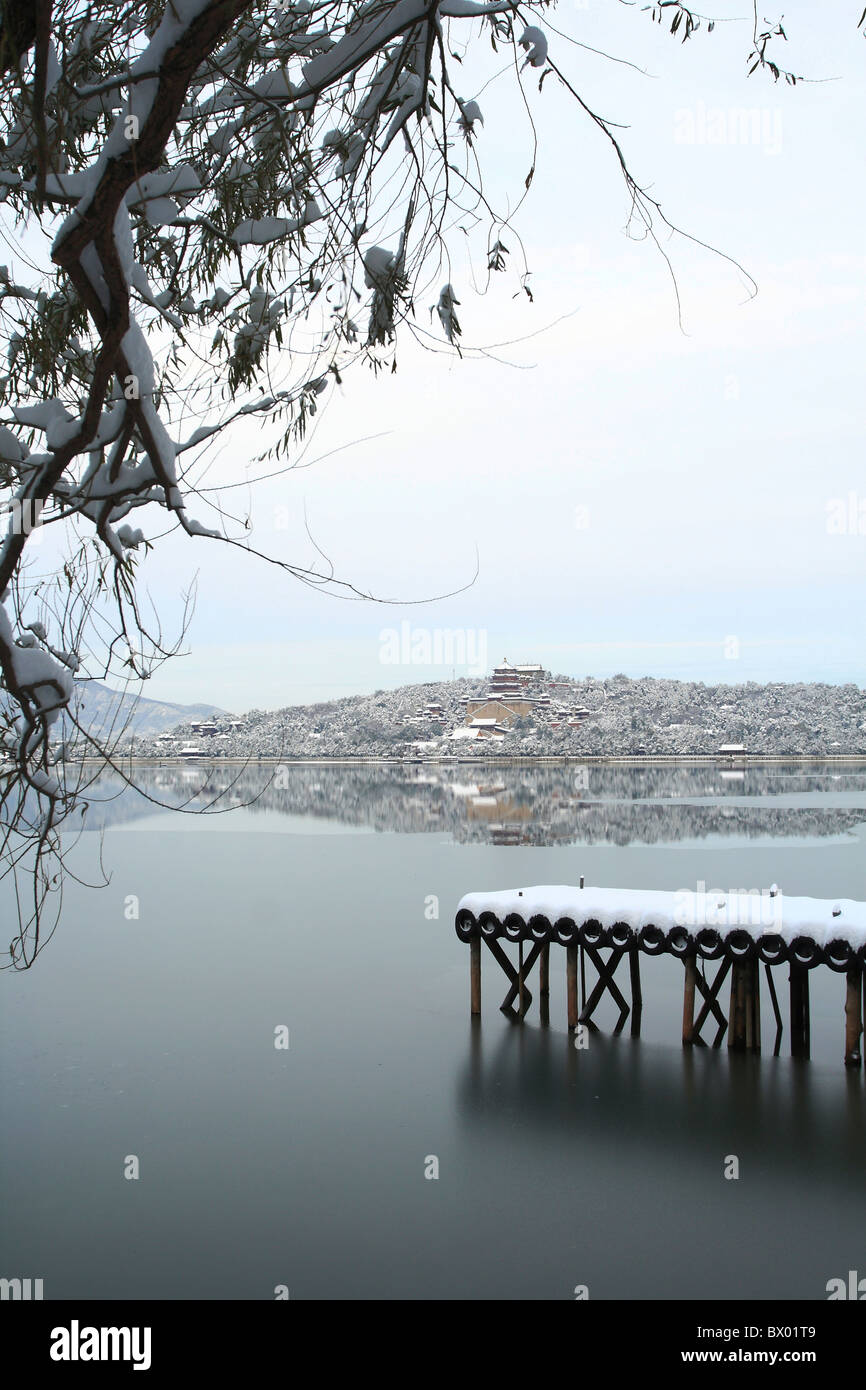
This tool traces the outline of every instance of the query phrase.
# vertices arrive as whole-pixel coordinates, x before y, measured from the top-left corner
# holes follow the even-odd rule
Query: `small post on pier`
[[[798,962],[792,960],[790,964],[790,1007],[791,1029],[791,1056],[808,1059],[810,1055],[810,1022],[809,981],[807,968]]]
[[[684,1046],[693,1044],[694,1028],[695,1000],[697,972],[695,952],[690,952],[684,959],[685,976],[684,984],[682,1040]]]
[[[845,1037],[845,1067],[859,1068],[861,1064],[860,1038],[863,1030],[862,1025],[862,972],[852,970],[847,972],[846,1004],[845,1009],[846,1020]]]
[[[481,1015],[481,937],[477,935],[470,940],[470,975],[471,1015]]]
[[[569,1031],[574,1031],[578,1023],[577,977],[577,953],[578,949],[576,945],[568,945],[566,949],[567,965],[567,1003],[568,1025]]]

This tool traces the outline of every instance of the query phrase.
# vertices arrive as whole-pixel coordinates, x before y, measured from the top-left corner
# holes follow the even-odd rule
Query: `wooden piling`
[[[642,992],[640,976],[640,947],[635,941],[629,948],[629,962],[631,997],[631,1037],[638,1037],[640,1033],[642,1006]]]
[[[632,1000],[632,1008],[639,1013],[642,1007],[642,991],[640,975],[640,948],[636,942],[629,946],[629,959],[630,981]]]
[[[790,961],[790,1008],[791,1030],[791,1056],[809,1059],[810,1053],[810,1018],[808,969],[798,962]]]
[[[526,1011],[525,1001],[524,980],[524,958],[523,943],[521,939],[518,946],[518,1007],[519,1017],[522,1019]]]
[[[694,1028],[695,1000],[697,973],[695,953],[689,953],[684,959],[685,978],[684,984],[682,1042],[684,1046],[693,1044]]]
[[[776,1032],[773,1057],[779,1056],[783,1029],[782,1019],[777,998],[770,965],[765,962],[765,971],[776,1024]]]
[[[747,1046],[746,1014],[747,994],[746,982],[747,964],[740,960],[734,960],[732,965],[729,1012],[728,1049],[739,1051],[745,1050]]]
[[[574,1031],[578,1024],[577,973],[577,945],[568,945],[566,949],[567,967],[567,1003],[568,1025],[569,1031]]]
[[[480,1015],[481,1011],[481,941],[480,936],[474,936],[470,942],[470,977],[471,1015]]]
[[[542,947],[539,958],[539,978],[540,982],[539,997],[539,1006],[540,1022],[543,1028],[550,1025],[549,970],[550,943],[546,942]]]
[[[845,1038],[845,1066],[859,1068],[861,1064],[861,1055],[860,1040],[863,1029],[862,1018],[862,972],[852,970],[847,972],[846,981],[846,998],[845,1013],[846,1017]]]
[[[866,969],[860,955],[844,949],[844,936],[825,954],[821,948],[822,931],[812,929],[787,947],[791,924],[782,913],[775,932],[738,932],[723,939],[721,933],[684,938],[681,932],[665,936],[656,928],[638,933],[630,902],[612,932],[598,931],[594,893],[580,893],[576,904],[558,901],[556,922],[549,923],[545,914],[550,911],[536,889],[517,894],[524,899],[523,914],[509,913],[502,927],[503,936],[519,945],[519,964],[507,955],[497,939],[500,931],[497,902],[476,917],[461,907],[454,922],[459,939],[470,942],[471,1015],[481,1013],[481,952],[486,948],[508,980],[508,991],[500,1007],[513,1021],[522,1020],[532,1006],[531,975],[534,962],[539,959],[541,1024],[549,1024],[550,974],[550,944],[561,944],[566,948],[568,1032],[582,1024],[591,1025],[593,1012],[608,994],[620,1010],[613,1032],[619,1034],[630,1014],[633,1036],[639,1035],[641,1007],[640,948],[652,956],[668,952],[682,958],[684,967],[682,1045],[720,1047],[727,1031],[730,1050],[760,1052],[762,1045],[761,956],[775,1023],[774,1057],[779,1055],[784,1030],[772,967],[789,964],[791,1057],[809,1059],[811,1050],[809,967],[822,963],[846,973],[844,1062],[848,1068],[866,1068]],[[841,915],[843,908],[813,899],[812,914],[817,925]],[[629,958],[631,1002],[615,975],[626,954]],[[659,920],[666,920],[668,894],[648,893],[654,909],[661,903]],[[719,1027],[711,1044],[701,1039],[702,1026],[711,1019]],[[730,1005],[726,1019],[721,989],[730,972]],[[719,962],[712,980],[705,969],[704,959]],[[484,923],[484,934],[472,940],[476,920]],[[594,978],[587,986],[586,963],[593,966]],[[533,938],[527,953],[520,936]],[[792,921],[799,933],[802,911]]]

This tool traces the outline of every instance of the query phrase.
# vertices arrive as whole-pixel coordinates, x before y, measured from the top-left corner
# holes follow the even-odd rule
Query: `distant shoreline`
[[[849,763],[866,765],[866,754],[759,755],[751,754],[730,756],[709,755],[656,754],[652,755],[554,755],[462,757],[404,757],[394,758],[365,756],[336,758],[259,757],[239,758],[186,756],[134,757],[117,761],[122,765],[151,766],[249,766],[253,765],[278,766],[428,766],[445,767],[453,765],[468,766],[496,765],[509,766],[528,766],[540,764],[567,765],[603,765],[608,764],[638,766],[669,765],[716,765],[728,770],[769,764],[792,763]],[[82,764],[103,763],[103,758],[88,757],[72,761]]]

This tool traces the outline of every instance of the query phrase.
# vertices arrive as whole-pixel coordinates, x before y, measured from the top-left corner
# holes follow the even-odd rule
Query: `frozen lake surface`
[[[586,880],[610,887],[760,889],[776,881],[786,894],[866,899],[866,768],[821,768],[749,769],[735,781],[713,768],[295,768],[250,804],[207,820],[158,809],[128,793],[93,811],[111,884],[97,891],[69,884],[59,929],[30,972],[2,976],[2,1250],[0,1276],[43,1278],[46,1298],[272,1299],[279,1284],[294,1298],[571,1298],[582,1283],[592,1298],[824,1298],[827,1281],[862,1266],[866,1218],[864,1077],[841,1066],[844,978],[820,968],[812,979],[812,1062],[771,1057],[773,1029],[766,1013],[762,1058],[680,1047],[682,964],[668,957],[643,961],[642,1038],[596,1034],[578,1051],[566,1031],[564,952],[552,948],[550,1026],[512,1024],[496,1009],[506,985],[486,964],[482,1024],[469,1023],[468,952],[453,932],[455,904],[469,890]],[[203,773],[178,767],[142,769],[147,790],[170,803],[199,789]],[[232,795],[248,803],[274,770],[246,770]],[[95,866],[99,836],[85,834],[76,854],[83,873]],[[225,785],[226,769],[208,774],[205,799]],[[739,1158],[739,1179],[724,1178],[728,1156]],[[775,976],[787,1022],[785,970]],[[123,1176],[136,1156],[139,1179]]]

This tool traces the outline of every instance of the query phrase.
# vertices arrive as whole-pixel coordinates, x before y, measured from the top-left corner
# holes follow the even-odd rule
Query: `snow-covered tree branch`
[[[274,451],[285,454],[353,362],[392,367],[401,327],[413,332],[416,300],[427,322],[432,297],[443,344],[456,348],[461,332],[448,254],[448,229],[471,212],[490,271],[507,270],[506,215],[492,209],[483,190],[478,152],[484,104],[463,89],[457,47],[491,46],[520,88],[519,110],[549,75],[574,99],[574,119],[610,142],[626,183],[630,213],[650,236],[666,225],[657,204],[633,180],[612,127],[586,105],[554,55],[555,41],[544,27],[549,1],[391,0],[111,0],[96,7],[78,0],[5,0],[0,15],[0,210],[15,261],[0,269],[0,313],[6,360],[0,382],[0,477],[8,526],[0,550],[0,674],[2,678],[4,853],[14,858],[16,834],[42,853],[77,800],[64,751],[75,731],[71,710],[76,685],[97,674],[143,678],[177,645],[143,617],[135,583],[169,521],[190,535],[250,546],[247,536],[200,520],[196,468],[210,442],[249,415],[278,426]],[[60,537],[51,576],[32,579],[28,561],[35,535]],[[331,573],[277,560],[284,570],[307,583],[339,586]],[[522,194],[525,170],[514,171]]]

